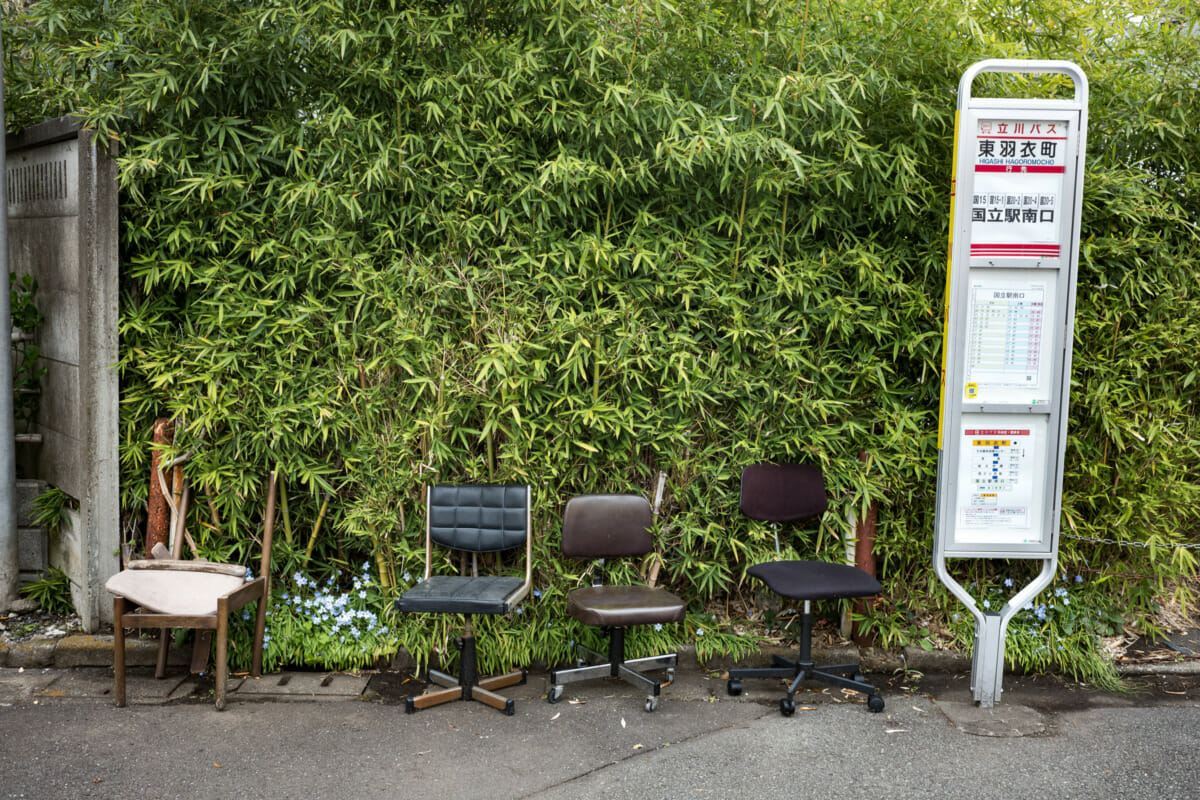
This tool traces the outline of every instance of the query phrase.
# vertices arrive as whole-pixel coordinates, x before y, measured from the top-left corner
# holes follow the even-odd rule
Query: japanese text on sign
[[[1017,543],[1036,540],[1038,523],[1039,483],[1038,467],[1043,447],[1044,433],[1034,426],[1007,427],[1018,418],[1010,416],[998,421],[1003,427],[977,427],[973,424],[965,425],[962,431],[962,458],[959,468],[960,499],[958,510],[958,541],[989,540]]]
[[[1058,258],[1061,252],[1061,220],[1066,159],[1067,124],[1061,121],[979,120],[975,145],[975,177],[971,208],[972,235],[970,252],[972,257]]]

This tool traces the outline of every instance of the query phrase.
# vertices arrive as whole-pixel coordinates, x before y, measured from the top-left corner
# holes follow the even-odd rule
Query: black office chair
[[[730,669],[727,690],[730,695],[741,695],[743,678],[791,678],[786,697],[780,703],[780,712],[788,717],[795,712],[794,695],[801,681],[813,679],[866,694],[869,711],[880,712],[885,704],[877,689],[866,682],[858,663],[816,667],[811,657],[812,600],[868,597],[878,594],[882,587],[875,578],[855,566],[818,561],[789,561],[760,562],[746,572],[762,581],[775,593],[804,603],[799,658],[794,661],[773,655],[773,668]],[[822,474],[817,467],[797,464],[758,464],[744,468],[741,481],[740,511],[750,518],[778,524],[819,516],[828,506]]]
[[[550,671],[549,703],[557,703],[563,695],[563,684],[600,677],[617,677],[649,691],[644,707],[648,713],[657,707],[661,688],[673,682],[677,653],[626,660],[624,652],[625,630],[629,626],[682,621],[685,615],[685,603],[666,590],[639,585],[602,585],[597,577],[595,585],[574,590],[568,595],[568,614],[585,624],[601,627],[610,638],[607,657],[578,644],[576,668]],[[644,498],[632,495],[586,495],[569,499],[565,510],[562,537],[562,551],[565,556],[582,559],[601,559],[642,555],[653,550],[651,507]],[[667,681],[660,682],[644,675],[645,670],[668,668]]]
[[[515,703],[492,690],[526,682],[524,669],[480,680],[477,675],[476,644],[470,621],[474,614],[505,614],[528,594],[532,577],[530,506],[529,486],[431,486],[427,488],[426,563],[424,579],[396,600],[396,608],[401,612],[464,614],[465,631],[454,643],[461,651],[458,678],[430,668],[428,675],[431,682],[446,688],[406,700],[406,713],[457,700],[477,700],[512,716]],[[525,576],[478,576],[478,555],[510,549],[525,545]],[[472,554],[470,575],[432,575],[433,544]]]

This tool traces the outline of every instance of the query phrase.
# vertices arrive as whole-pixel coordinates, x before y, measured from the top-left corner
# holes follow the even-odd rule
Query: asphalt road
[[[623,683],[593,682],[571,685],[562,703],[546,704],[544,674],[508,691],[517,701],[515,716],[505,716],[478,703],[455,703],[407,716],[398,697],[377,696],[377,701],[234,702],[220,714],[201,700],[115,709],[104,699],[23,699],[0,707],[0,797],[29,798],[366,798],[683,798],[979,798],[1146,798],[1161,800],[1200,798],[1200,691],[1197,678],[1142,678],[1131,696],[1108,696],[1057,678],[1006,679],[1000,710],[1026,710],[1041,726],[1029,735],[973,735],[967,676],[949,675],[889,685],[885,712],[872,715],[861,703],[826,690],[798,695],[796,715],[784,718],[777,711],[778,692],[764,682],[737,698],[726,697],[722,679],[686,672],[666,691],[657,712],[645,713],[640,694]]]

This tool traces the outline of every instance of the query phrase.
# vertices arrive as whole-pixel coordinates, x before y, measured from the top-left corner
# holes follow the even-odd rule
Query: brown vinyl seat
[[[791,661],[775,654],[772,667],[729,670],[727,688],[729,695],[740,695],[744,678],[785,678],[791,681],[786,697],[780,702],[780,712],[789,717],[795,711],[794,694],[802,680],[816,680],[866,694],[868,710],[879,712],[885,704],[875,687],[867,683],[858,663],[816,667],[811,657],[812,601],[874,596],[882,590],[879,582],[866,572],[852,565],[813,560],[779,560],[753,565],[746,573],[764,582],[771,591],[790,599],[803,601],[799,658]],[[749,518],[778,524],[817,517],[824,513],[828,505],[823,477],[818,467],[801,464],[755,464],[745,468],[742,473],[739,509]]]
[[[662,688],[673,680],[677,654],[662,655],[626,660],[625,655],[625,630],[632,626],[683,621],[686,610],[684,601],[666,590],[640,585],[596,585],[573,590],[568,597],[567,611],[572,617],[585,624],[602,628],[610,638],[607,657],[577,644],[577,667],[551,671],[547,699],[551,704],[560,701],[565,683],[600,677],[617,677],[649,691],[644,710],[654,711]],[[561,550],[565,556],[582,559],[602,559],[644,555],[653,549],[651,529],[653,515],[649,504],[642,496],[603,494],[578,496],[568,501],[564,515]],[[667,681],[659,682],[642,673],[663,667],[668,670]]]

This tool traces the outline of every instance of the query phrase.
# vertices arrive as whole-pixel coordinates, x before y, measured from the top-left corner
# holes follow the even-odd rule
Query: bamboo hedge
[[[665,473],[658,556],[614,576],[655,573],[690,602],[688,623],[642,634],[637,647],[695,643],[701,653],[744,652],[779,619],[743,571],[774,553],[771,535],[737,516],[739,468],[757,460],[806,460],[825,470],[832,507],[819,524],[784,538],[786,556],[840,559],[856,517],[879,505],[878,557],[885,594],[861,622],[883,645],[969,643],[972,634],[931,571],[938,385],[955,87],[964,68],[983,57],[1070,58],[1090,75],[1092,97],[1061,558],[1063,575],[1085,581],[1083,609],[1121,609],[1120,623],[1152,628],[1159,604],[1187,586],[1200,533],[1200,430],[1197,425],[1199,141],[1194,134],[1200,52],[1196,7],[1180,2],[947,3],[936,0],[706,0],[457,2],[42,0],[6,23],[9,129],[73,111],[119,145],[122,262],[121,343],[122,506],[134,531],[144,525],[153,420],[171,416],[197,498],[191,524],[206,555],[245,561],[254,551],[263,473],[279,468],[287,501],[278,558],[279,632],[313,616],[295,605],[309,583],[370,596],[380,614],[422,568],[421,486],[433,481],[530,482],[535,495],[535,598],[514,618],[491,622],[485,666],[562,659],[580,631],[562,622],[564,595],[582,580],[581,565],[558,557],[558,520],[568,495],[598,491],[651,493]],[[403,644],[421,660],[446,647],[450,625],[403,618],[320,651],[275,639],[274,661],[360,665]],[[1055,663],[1091,675],[1097,628],[1053,618],[1013,658],[1026,667]],[[963,566],[981,586],[1020,571],[1022,565],[986,562]],[[1062,92],[1053,80],[997,90]],[[1045,645],[1070,640],[1068,656]]]

